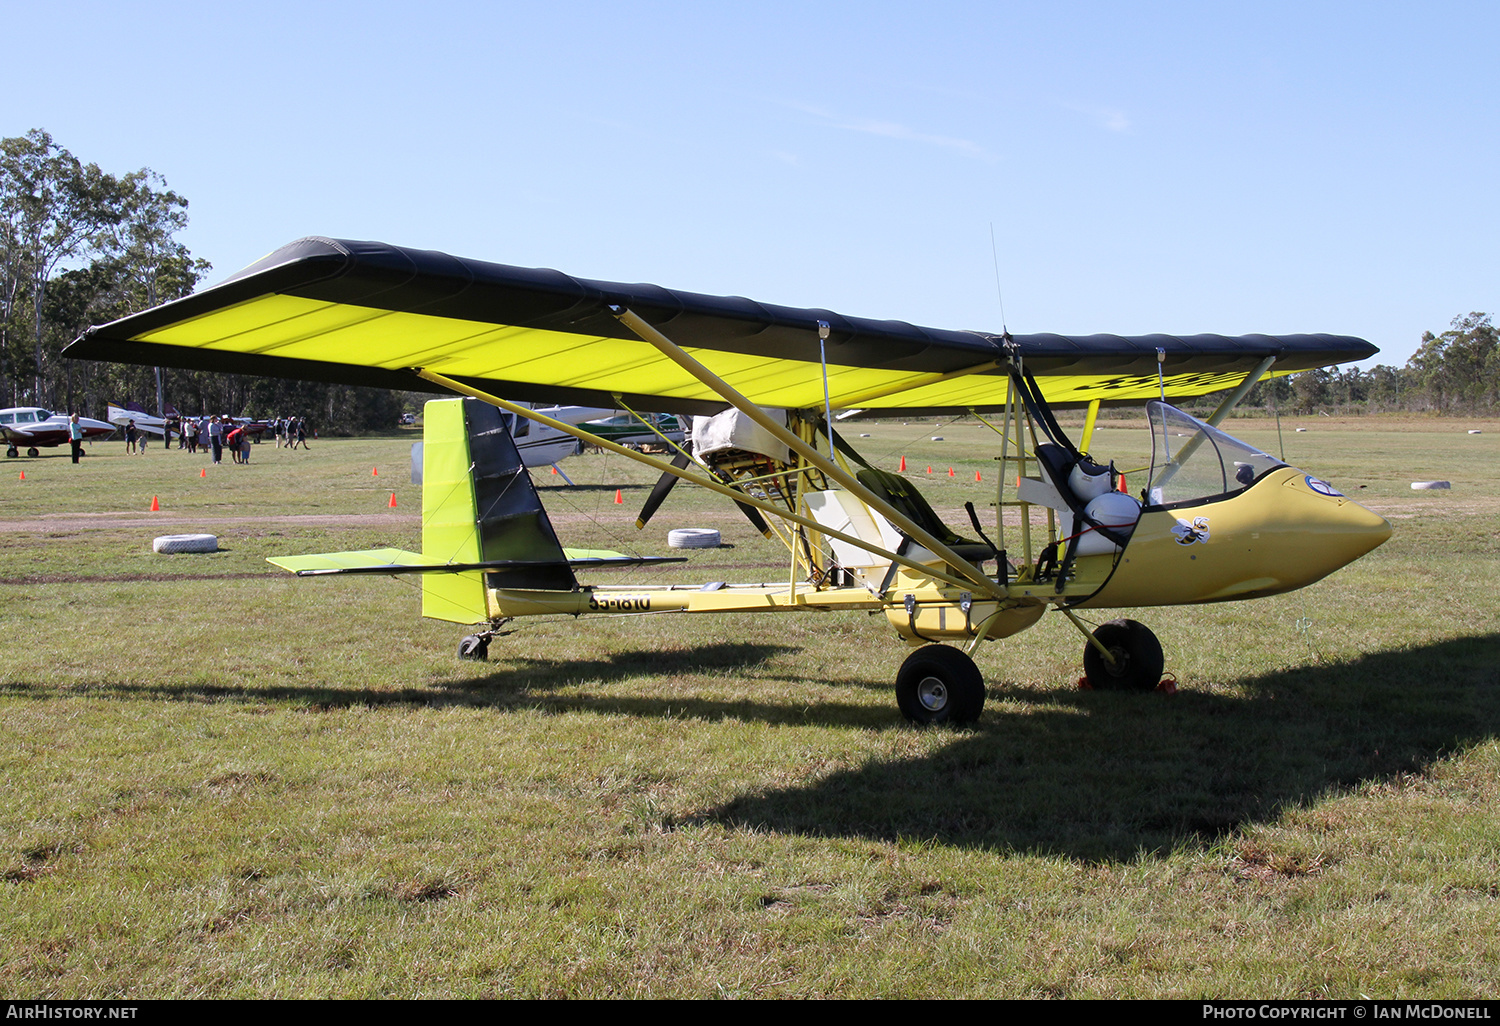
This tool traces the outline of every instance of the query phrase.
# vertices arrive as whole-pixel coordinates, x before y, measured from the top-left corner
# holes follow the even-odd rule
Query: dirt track
[[[227,515],[215,513],[192,514],[130,511],[109,511],[97,513],[68,513],[46,514],[24,519],[0,520],[0,533],[48,533],[148,528],[159,533],[183,533],[187,531],[210,531],[215,528],[240,525],[279,525],[317,527],[371,527],[397,525],[414,529],[420,528],[421,514],[391,512],[352,514]],[[598,519],[586,513],[548,513],[549,519],[555,524],[593,521]]]
[[[232,525],[261,525],[276,524],[333,527],[351,527],[399,524],[416,526],[420,521],[420,514],[411,513],[333,514],[236,516],[207,513],[195,516],[176,514],[129,512],[122,511],[87,514],[46,514],[21,520],[0,520],[0,533],[47,533],[145,527],[168,534],[189,528],[199,529]]]

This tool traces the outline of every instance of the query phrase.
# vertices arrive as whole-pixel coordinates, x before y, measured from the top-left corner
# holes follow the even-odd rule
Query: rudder
[[[432,400],[424,405],[423,485],[423,557],[431,562],[478,563],[510,560],[530,564],[496,570],[426,575],[423,579],[423,616],[470,625],[492,618],[487,588],[570,591],[578,585],[512,438],[508,416],[493,406],[472,398]]]

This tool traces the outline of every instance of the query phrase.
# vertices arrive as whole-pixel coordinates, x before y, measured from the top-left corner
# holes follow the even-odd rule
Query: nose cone
[[[1346,500],[1339,510],[1344,524],[1343,532],[1354,550],[1351,560],[1371,551],[1388,540],[1392,533],[1392,527],[1386,519],[1354,501]]]
[[[1325,482],[1296,471],[1284,480],[1277,527],[1274,532],[1280,542],[1296,554],[1294,576],[1301,579],[1297,586],[1312,583],[1371,551],[1386,541],[1392,533],[1391,525],[1386,519],[1344,496]]]

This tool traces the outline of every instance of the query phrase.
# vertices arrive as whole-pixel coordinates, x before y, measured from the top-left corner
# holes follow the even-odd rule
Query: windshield
[[[1152,505],[1164,505],[1216,496],[1241,490],[1269,471],[1285,464],[1263,452],[1165,403],[1153,401],[1146,404],[1153,437],[1152,472],[1147,502]]]

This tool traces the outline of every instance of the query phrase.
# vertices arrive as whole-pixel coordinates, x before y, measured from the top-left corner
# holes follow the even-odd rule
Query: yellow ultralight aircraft
[[[1384,542],[1390,524],[1325,483],[1221,432],[1216,426],[1260,378],[1369,357],[1375,347],[1350,336],[1058,336],[946,331],[635,285],[600,282],[373,243],[311,238],[291,243],[214,288],[86,332],[65,351],[75,357],[432,391],[470,397],[429,402],[426,410],[422,553],[387,549],[272,559],[295,573],[422,574],[424,616],[484,627],[462,640],[460,655],[479,659],[510,618],[547,614],[879,610],[914,650],[896,674],[897,705],[915,723],[969,723],[981,713],[986,689],[972,656],[982,641],[1015,635],[1055,608],[1085,633],[1085,673],[1094,687],[1153,689],[1163,670],[1162,647],[1144,624],[1121,618],[1090,632],[1075,610],[1224,601],[1270,595],[1309,585]],[[636,525],[643,526],[671,483],[681,478],[724,494],[789,551],[789,579],[773,584],[605,585],[580,583],[576,571],[663,561],[561,546],[510,436],[512,417],[526,417],[657,468],[663,476]],[[945,526],[910,481],[868,465],[832,428],[835,409],[896,414],[973,411],[996,429],[1000,483],[991,542],[970,503],[971,539]],[[668,463],[547,417],[510,399],[696,414],[695,445]],[[1116,471],[1087,455],[1099,407],[1147,401],[1155,448],[1146,487],[1136,496],[1122,493]],[[1207,422],[1188,416],[1164,400],[1228,392]],[[1064,434],[1051,412],[1062,405],[1089,409],[1078,444]]]

